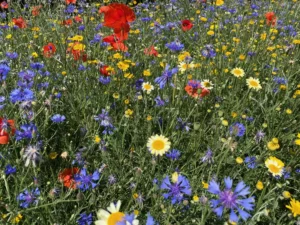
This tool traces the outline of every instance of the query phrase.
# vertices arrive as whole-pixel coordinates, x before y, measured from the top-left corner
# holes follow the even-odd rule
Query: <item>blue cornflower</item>
[[[282,77],[274,77],[273,80],[276,84],[281,85],[286,85],[287,83],[287,79]]]
[[[77,183],[77,187],[81,189],[79,190],[85,191],[90,189],[94,189],[97,185],[98,184],[94,183],[98,181],[100,177],[100,174],[97,169],[92,175],[87,174],[87,172],[85,168],[81,169],[80,173],[75,175],[74,178],[74,179]]]
[[[137,91],[142,90],[142,84],[144,81],[145,80],[141,78],[137,80],[136,79],[135,86],[135,87]]]
[[[91,213],[87,215],[86,213],[82,213],[81,212],[80,217],[77,221],[78,224],[81,225],[88,225],[92,224],[93,220],[92,215],[92,213]]]
[[[257,164],[256,161],[256,157],[254,156],[250,157],[249,155],[248,157],[246,157],[244,161],[247,166],[249,169],[253,169],[256,168]]]
[[[60,123],[64,122],[64,121],[66,118],[64,115],[56,114],[55,115],[51,117],[52,122],[56,123]]]
[[[5,101],[5,97],[4,96],[0,96],[0,110],[4,108],[5,106],[5,104],[1,104]]]
[[[102,113],[97,116],[94,116],[94,118],[95,120],[100,122],[100,126],[104,127],[104,131],[101,133],[106,134],[112,134],[115,129],[115,128],[111,122],[112,120],[110,116],[109,118],[109,112],[104,109],[102,109]]]
[[[79,166],[83,166],[86,162],[84,158],[82,156],[82,152],[78,152],[75,154],[75,158],[72,162],[73,166],[75,164],[81,165]]]
[[[181,154],[179,150],[175,149],[173,149],[168,153],[166,155],[167,157],[172,160],[178,160]]]
[[[171,81],[173,75],[177,73],[178,72],[178,68],[177,67],[170,69],[169,70],[170,66],[167,64],[165,69],[162,75],[162,76],[155,78],[155,83],[159,84],[161,90],[162,89],[165,87],[165,86],[167,82]],[[173,86],[173,84],[170,85]]]
[[[207,58],[214,58],[216,56],[216,52],[213,47],[212,45],[206,45],[205,47],[201,52],[202,56],[206,57]]]
[[[16,133],[16,140],[18,141],[23,139],[27,139],[29,140],[33,138],[36,134],[37,132],[37,128],[34,124],[30,123],[31,124],[25,124],[20,126],[20,130],[17,130]]]
[[[229,220],[236,223],[238,222],[239,218],[236,211],[245,222],[250,216],[250,214],[244,210],[251,211],[254,209],[254,203],[255,201],[253,197],[245,198],[250,193],[249,189],[242,180],[239,182],[233,192],[232,187],[233,180],[229,177],[224,179],[225,184],[225,188],[222,192],[220,189],[220,184],[213,180],[209,183],[208,191],[213,194],[217,195],[217,199],[211,200],[211,206],[216,214],[217,216],[221,217],[223,213],[224,209],[230,210]]]
[[[254,138],[256,143],[258,144],[263,138],[265,135],[265,133],[261,130],[259,130],[256,134]]]
[[[37,197],[40,195],[40,192],[38,188],[37,188],[34,190],[30,191],[26,190],[22,193],[20,193],[17,197],[17,199],[20,203],[20,207],[23,208],[28,208],[29,206],[29,205],[33,204],[37,205],[38,201]]]
[[[159,96],[158,96],[154,99],[156,103],[155,107],[156,106],[160,107],[165,105],[166,102]]]
[[[111,78],[108,76],[100,76],[99,78],[99,82],[105,85],[109,84],[111,82]]]
[[[25,167],[28,167],[30,163],[30,161],[33,165],[33,167],[36,167],[36,164],[41,161],[40,147],[37,145],[29,145],[25,150],[23,154],[23,158],[25,161]]]
[[[70,13],[70,14],[74,12],[75,8],[76,8],[75,5],[71,4],[69,4],[65,10],[66,13]]]
[[[166,199],[171,199],[171,204],[180,203],[184,200],[184,195],[186,195],[190,196],[191,194],[191,187],[187,178],[184,176],[175,172],[177,174],[173,174],[172,177],[172,184],[170,181],[169,176],[167,176],[164,178],[160,187],[160,189],[168,191],[168,192],[163,194],[163,197]]]
[[[10,59],[14,59],[18,58],[18,53],[14,52],[6,52],[6,57],[8,57]]]
[[[9,163],[5,168],[5,171],[4,171],[7,176],[11,174],[17,173],[16,172],[16,167],[12,167]]]
[[[184,44],[180,43],[180,41],[178,40],[175,41],[170,43],[165,44],[166,47],[170,49],[170,50],[175,52],[180,51],[184,49]]]
[[[13,103],[24,101],[33,101],[35,98],[33,91],[27,88],[23,89],[14,89],[10,94],[10,101]]]
[[[39,62],[32,62],[34,63],[30,63],[30,67],[33,69],[38,70],[40,70],[44,68],[44,64]]]
[[[241,123],[236,122],[235,124],[234,122],[234,124],[230,126],[229,130],[231,135],[238,136],[236,137],[240,137],[244,136],[246,130],[245,126]]]
[[[159,225],[150,214],[149,212],[147,215],[147,218],[146,225]]]
[[[209,147],[204,157],[202,157],[201,161],[204,162],[206,162],[210,164],[213,163],[213,153]]]
[[[178,129],[184,131],[189,132],[191,123],[184,121],[183,120],[183,119],[179,117],[178,119],[177,117],[177,123],[176,127],[177,131]]]
[[[84,31],[85,29],[85,24],[84,26],[83,24],[79,26],[78,29],[80,31]]]
[[[9,74],[10,68],[7,64],[3,63],[0,63],[0,82],[5,80],[7,76],[8,72]]]

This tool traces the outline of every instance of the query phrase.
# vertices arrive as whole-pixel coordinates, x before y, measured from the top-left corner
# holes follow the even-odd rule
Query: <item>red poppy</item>
[[[275,25],[277,20],[276,16],[274,12],[267,12],[265,15],[267,25],[271,25],[270,24],[273,26]]]
[[[27,26],[26,21],[21,17],[17,18],[13,18],[12,20],[14,24],[15,25],[19,27],[20,28],[26,28]]]
[[[195,80],[190,80],[187,85],[186,84],[185,90],[187,93],[189,95],[195,98],[202,98],[208,95],[210,92],[209,90],[202,87],[200,82]]]
[[[183,31],[187,31],[191,29],[193,26],[192,22],[189,20],[183,20],[181,21],[182,27],[181,27]]]
[[[158,56],[158,52],[154,47],[153,45],[151,46],[150,47],[145,49],[144,51],[145,55],[148,55],[157,57]]]
[[[10,135],[14,135],[16,129],[15,128],[14,124],[14,120],[7,120],[3,118],[0,118],[0,144],[8,144]]]
[[[76,0],[65,0],[65,1],[67,5],[72,4],[76,4]]]
[[[84,20],[79,16],[78,15],[74,17],[74,21],[78,23],[80,23]]]
[[[63,182],[63,185],[68,188],[72,189],[76,189],[76,183],[74,179],[74,175],[79,173],[80,169],[76,167],[72,168],[68,168],[64,169],[61,173],[60,172],[58,178],[60,182]]]
[[[68,19],[66,20],[65,20],[61,23],[66,26],[71,26],[73,22],[72,23],[72,19]]]
[[[109,35],[111,36],[107,36],[103,38],[103,42],[105,42],[110,43],[114,50],[127,51],[128,49],[128,47],[121,41],[115,36],[117,35]]]
[[[43,52],[44,56],[48,58],[54,55],[56,51],[56,48],[54,44],[53,43],[49,43],[43,47]]]
[[[110,76],[109,70],[108,72],[107,70],[108,66],[106,65],[102,66],[101,66],[99,70],[101,72],[99,73],[105,76]]]
[[[124,4],[118,3],[113,3],[107,6],[103,6],[99,9],[99,13],[104,13],[104,21],[103,26],[120,29],[125,27],[129,23],[127,22],[132,22],[135,20],[135,16],[134,12],[131,8]]]
[[[42,5],[38,5],[40,6],[34,6],[32,11],[32,15],[34,16],[38,16],[40,12],[39,10],[42,8]]]
[[[114,33],[116,37],[117,37],[119,41],[123,41],[128,39],[128,34],[130,30],[130,28],[129,24],[125,24],[123,27],[119,28],[114,28]]]
[[[0,7],[3,9],[8,9],[9,6],[7,2],[6,1],[2,1],[4,2],[1,2]]]

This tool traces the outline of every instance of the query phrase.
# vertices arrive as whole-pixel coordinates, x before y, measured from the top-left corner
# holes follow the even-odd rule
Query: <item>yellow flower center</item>
[[[116,225],[117,223],[122,221],[122,219],[125,215],[124,213],[120,212],[116,212],[111,214],[110,215],[107,221],[109,222],[106,224],[111,225]]]
[[[254,87],[258,87],[259,86],[257,81],[253,80],[252,80],[249,82],[250,86]]]
[[[234,70],[233,73],[238,76],[242,74],[242,71],[240,70]]]
[[[280,172],[281,168],[278,167],[274,165],[269,165],[269,168],[272,173],[276,173],[275,174]]]
[[[151,89],[151,85],[149,84],[145,84],[144,86],[145,90],[150,90]]]
[[[158,151],[163,150],[165,146],[165,143],[161,140],[155,140],[152,144],[152,148]]]

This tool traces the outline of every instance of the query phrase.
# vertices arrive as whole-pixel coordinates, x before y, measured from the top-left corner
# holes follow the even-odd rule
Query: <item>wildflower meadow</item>
[[[1,1],[0,8],[0,218],[0,224],[48,225],[159,225],[300,225],[300,0],[187,0],[125,1],[100,0],[96,1],[77,0],[49,1],[27,0],[23,6],[14,1]]]

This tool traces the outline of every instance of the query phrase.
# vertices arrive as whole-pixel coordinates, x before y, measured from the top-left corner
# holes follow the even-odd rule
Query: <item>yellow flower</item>
[[[292,110],[290,109],[286,109],[286,113],[288,114],[292,114]]]
[[[281,160],[275,157],[272,156],[270,157],[265,161],[265,165],[268,169],[269,172],[272,173],[273,176],[282,176],[283,172],[284,164]]]
[[[150,94],[153,89],[154,91],[154,87],[151,83],[147,82],[143,82],[142,85],[142,90],[146,92],[148,93],[146,94]]]
[[[224,4],[224,1],[222,0],[216,0],[215,4],[216,6],[220,6]]]
[[[134,77],[135,76],[131,73],[125,73],[124,76],[125,78],[130,79]]]
[[[125,117],[128,118],[132,116],[134,111],[130,109],[127,109],[125,112]]]
[[[260,39],[262,40],[266,40],[267,35],[268,34],[264,33],[260,35]]]
[[[260,82],[259,80],[252,77],[251,77],[247,79],[246,80],[247,86],[251,89],[253,89],[257,91],[261,89],[262,89],[262,85],[261,87]]]
[[[99,136],[100,135],[95,135],[94,140],[95,143],[98,144],[100,143],[101,139]]]
[[[240,78],[238,77],[243,77],[245,74],[244,70],[240,68],[235,68],[231,70],[231,74],[234,75],[234,76]]]
[[[20,213],[18,215],[12,219],[12,223],[14,223],[15,224],[20,222],[23,217]]]
[[[75,41],[83,41],[83,36],[79,35],[75,35],[74,37],[70,38],[68,38],[68,40]]]
[[[6,39],[11,39],[12,38],[12,34],[8,34],[6,37]]]
[[[75,50],[83,51],[85,49],[85,45],[81,43],[76,43],[72,45],[73,50],[74,50],[77,51]]]
[[[118,59],[122,59],[124,57],[119,53],[115,53],[113,56],[113,58]]]
[[[151,74],[150,69],[146,69],[148,70],[144,70],[143,73],[144,76],[151,76]]]
[[[300,146],[300,139],[297,139],[293,142],[297,145]]]
[[[114,93],[113,96],[113,98],[118,99],[119,99],[120,95],[118,93]]]
[[[236,118],[238,114],[236,112],[232,112],[231,115],[233,118]]]
[[[137,199],[139,197],[138,193],[134,193],[133,196],[134,199]]]
[[[222,120],[222,125],[224,126],[228,126],[228,121],[226,120]]]
[[[300,44],[300,39],[295,39],[297,40],[293,40],[293,44]]]
[[[277,138],[273,138],[270,142],[267,143],[267,148],[272,151],[274,151],[280,148],[280,146],[278,142],[278,139]]]
[[[200,19],[201,21],[206,22],[207,20],[208,19],[204,17],[200,17]]]
[[[287,208],[290,209],[294,217],[297,217],[295,216],[300,215],[300,202],[292,198],[290,201],[290,205],[286,205]]]
[[[243,159],[240,157],[238,157],[237,156],[236,161],[238,164],[242,164],[243,163]]]
[[[208,189],[209,185],[209,184],[203,181],[202,182],[202,186],[204,189]]]
[[[147,121],[151,121],[152,120],[152,116],[150,115],[148,115],[146,119]]]
[[[152,154],[158,156],[158,155],[162,156],[163,155],[170,149],[171,141],[170,143],[169,139],[162,135],[155,135],[153,136],[152,136],[148,139],[147,146],[151,153]]]
[[[239,60],[243,61],[244,59],[245,61],[246,56],[242,54],[239,56]]]
[[[256,185],[256,187],[258,190],[262,190],[264,187],[263,183],[260,181],[258,181]]]
[[[291,198],[291,193],[288,191],[284,191],[282,194],[284,198],[288,199]]]
[[[58,156],[58,153],[56,152],[52,152],[49,154],[49,158],[53,160]]]
[[[214,35],[214,31],[211,30],[207,32],[207,35],[211,36]]]
[[[199,197],[196,195],[193,196],[193,201],[195,202],[199,202]]]
[[[171,179],[173,183],[177,183],[178,182],[178,178],[179,176],[178,172],[174,172],[171,177]]]
[[[180,55],[179,53],[178,60],[180,62],[181,62],[185,60],[186,60],[186,58],[190,57],[190,53],[186,51],[182,52]]]
[[[39,27],[33,27],[32,30],[33,31],[37,32],[41,30],[40,29]]]
[[[34,52],[30,55],[34,58],[37,58],[38,56],[39,55],[35,52]]]
[[[60,73],[64,76],[68,73],[65,71],[63,71]]]
[[[118,68],[122,70],[122,71],[126,71],[129,67],[129,64],[121,61],[122,62],[118,62],[117,64]]]
[[[129,99],[125,99],[124,102],[126,105],[130,103],[130,100]]]

